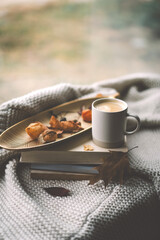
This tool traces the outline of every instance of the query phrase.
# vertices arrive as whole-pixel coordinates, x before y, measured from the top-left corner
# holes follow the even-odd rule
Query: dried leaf
[[[50,187],[48,188],[44,188],[45,191],[49,194],[53,196],[59,196],[63,197],[64,196],[68,196],[70,192],[71,191],[62,187]]]
[[[84,145],[84,151],[93,151],[95,149],[90,145]]]
[[[124,179],[126,179],[126,177],[130,175],[130,169],[128,157],[128,153],[129,151],[133,149],[133,148],[129,150],[128,151],[128,152],[112,151],[108,152],[110,153],[107,158],[103,159],[103,163],[102,164],[95,167],[98,171],[99,173],[90,180],[89,184],[91,184],[92,185],[100,180],[103,180],[104,182],[105,187],[113,180],[117,181],[121,184],[123,184]]]
[[[98,98],[99,96],[99,98],[104,97],[104,95],[100,93],[99,93],[95,96]]]

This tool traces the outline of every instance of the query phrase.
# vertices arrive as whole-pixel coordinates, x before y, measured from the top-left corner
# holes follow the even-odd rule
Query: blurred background
[[[149,72],[160,73],[159,61],[160,59],[160,0],[67,0],[37,0],[33,1],[29,0],[0,0],[0,103],[25,94],[34,90],[53,85],[62,82],[69,82],[75,84],[90,84],[104,79],[117,77],[123,75],[138,72]]]

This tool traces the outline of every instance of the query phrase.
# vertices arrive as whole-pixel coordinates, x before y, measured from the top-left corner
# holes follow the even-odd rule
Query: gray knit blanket
[[[0,106],[0,133],[17,122],[44,110],[64,102],[81,97],[93,95],[97,92],[106,93],[113,92],[115,88],[121,94],[121,98],[125,100],[128,104],[130,113],[139,115],[141,122],[141,130],[127,138],[128,148],[138,145],[138,149],[133,150],[129,154],[129,162],[134,174],[126,180],[123,185],[113,182],[108,185],[106,189],[101,181],[94,185],[88,185],[88,181],[70,181],[34,180],[30,178],[29,170],[29,166],[23,166],[19,164],[19,155],[15,152],[0,149],[0,239],[11,240],[43,240],[66,239],[97,240],[95,239],[120,240],[144,240],[148,239],[153,240],[160,239],[160,128],[160,76],[155,74],[135,74],[114,79],[101,81],[89,86],[79,86],[68,84],[61,84],[36,91],[22,97],[6,102]],[[53,186],[64,187],[71,191],[70,196],[62,197],[54,197],[45,192],[43,188]]]

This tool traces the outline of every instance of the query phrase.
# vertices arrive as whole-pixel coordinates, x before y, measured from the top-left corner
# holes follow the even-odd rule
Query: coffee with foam
[[[117,112],[121,111],[125,109],[125,105],[124,107],[123,103],[119,102],[111,101],[104,102],[106,101],[102,102],[96,105],[96,108],[101,111],[108,112]]]

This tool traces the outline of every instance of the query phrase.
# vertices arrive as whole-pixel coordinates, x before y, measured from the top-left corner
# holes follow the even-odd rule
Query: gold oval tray
[[[78,113],[82,107],[88,108],[91,104],[96,98],[88,98],[86,99],[80,99],[68,102],[49,109],[37,114],[22,121],[10,127],[6,130],[0,135],[0,146],[3,148],[10,150],[28,150],[38,148],[43,148],[49,145],[55,144],[58,142],[63,141],[67,139],[72,137],[72,136],[80,134],[90,128],[91,128],[91,123],[84,122],[80,114]],[[25,130],[25,129],[29,124],[37,121],[41,122],[47,126],[49,126],[49,121],[52,115],[52,114],[56,114],[58,118],[65,117],[69,120],[73,120],[75,119],[81,122],[81,124],[84,129],[76,133],[63,133],[61,138],[57,138],[57,140],[53,142],[47,143],[44,142],[42,137],[41,136],[36,140],[32,140],[28,135]]]
[[[93,97],[95,98],[80,99],[71,101],[57,106],[44,111],[26,119],[10,127],[6,130],[0,135],[0,145],[1,147],[9,150],[23,151],[40,148],[41,149],[53,144],[55,144],[61,141],[63,141],[90,129],[92,125],[91,123],[84,122],[80,114],[79,113],[82,107],[88,108],[92,103],[95,100],[100,97]],[[63,133],[61,138],[57,138],[57,140],[53,142],[46,143],[44,142],[42,137],[41,136],[36,140],[32,140],[28,135],[25,130],[26,127],[31,123],[38,121],[46,125],[47,126],[49,126],[49,121],[53,113],[54,114],[59,118],[66,117],[67,120],[75,120],[75,119],[81,122],[81,125],[84,129],[78,132],[74,133]],[[114,97],[118,95],[117,94],[113,96],[110,97]]]

